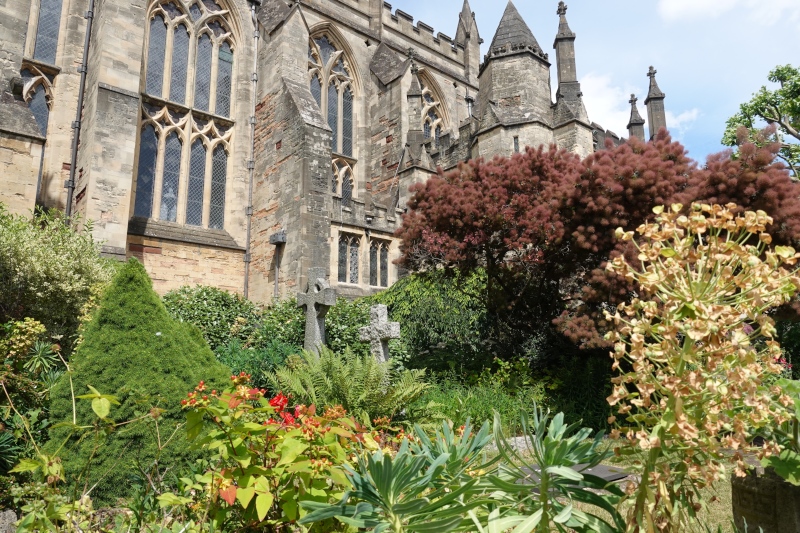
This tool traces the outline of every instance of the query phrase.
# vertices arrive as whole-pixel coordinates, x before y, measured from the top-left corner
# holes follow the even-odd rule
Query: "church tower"
[[[526,146],[546,145],[554,142],[552,126],[552,106],[550,84],[550,65],[547,54],[543,52],[536,39],[512,2],[509,1],[490,46],[479,74],[479,129],[477,133],[478,155],[484,156],[503,155],[508,156]]]
[[[664,101],[665,95],[658,86],[655,76],[657,72],[651,65],[647,75],[650,79],[649,90],[645,103],[647,110],[650,138],[651,141],[661,128],[667,128]]]
[[[575,45],[576,34],[570,29],[566,18],[567,6],[562,0],[558,5],[557,14],[559,18],[559,27],[553,46],[556,52],[558,79],[558,87],[554,112],[554,122],[556,142],[561,147],[579,154],[584,157],[593,151],[592,128],[582,98],[583,94],[577,76]]]

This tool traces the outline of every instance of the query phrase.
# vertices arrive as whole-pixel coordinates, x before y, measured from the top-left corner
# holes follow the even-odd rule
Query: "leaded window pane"
[[[348,244],[346,236],[340,236],[339,241],[338,268],[338,282],[346,282],[347,280]]]
[[[424,138],[430,138],[431,136],[431,126],[430,122],[426,121],[424,124],[423,128],[424,134]]]
[[[188,64],[189,36],[188,30],[185,25],[181,24],[175,28],[174,33],[172,64],[171,82],[170,87],[170,100],[183,104],[185,102],[186,90],[186,83]]]
[[[191,6],[189,10],[191,18],[196,21],[197,20],[202,17],[202,12],[199,6],[196,3]]]
[[[440,142],[441,133],[442,131],[441,126],[437,126],[435,130],[435,145],[438,149]]]
[[[384,244],[381,246],[380,253],[380,284],[383,288],[388,286],[388,246]]]
[[[370,265],[370,285],[374,286],[378,286],[378,245],[373,242],[370,247],[370,257],[369,261]]]
[[[190,164],[187,196],[186,219],[187,224],[198,226],[202,225],[203,207],[203,197],[205,178],[206,156],[206,151],[202,141],[198,139],[192,145],[190,155]]]
[[[177,134],[173,132],[166,140],[164,156],[164,168],[162,180],[162,192],[160,214],[159,218],[164,221],[175,222],[177,219],[177,211],[178,189],[180,172],[181,160],[182,143]]]
[[[34,93],[29,103],[29,106],[39,127],[42,136],[46,137],[49,119],[49,109],[47,104],[46,91],[43,85],[39,84]]]
[[[158,15],[150,21],[150,36],[148,54],[145,92],[152,95],[162,97],[163,77],[167,29],[165,22],[161,15]]]
[[[312,77],[311,82],[310,88],[312,95],[317,103],[317,104],[321,109],[321,86],[319,78],[316,75]]]
[[[216,105],[215,114],[227,117],[230,115],[233,66],[233,54],[230,46],[226,41],[220,45],[218,56],[217,90],[216,97]]]
[[[328,123],[332,131],[332,151],[338,152],[338,104],[338,91],[335,84],[331,83],[328,87],[328,100],[327,104],[328,108]]]
[[[351,176],[349,171],[340,173],[341,180],[341,184],[342,206],[346,207],[350,207],[352,202],[352,185]]]
[[[212,174],[210,204],[209,227],[212,229],[223,229],[224,225],[225,199],[226,194],[227,154],[223,146],[219,145],[213,150],[212,161]]]
[[[41,0],[34,52],[34,59],[50,64],[55,64],[56,55],[60,25],[62,2],[61,0]]]
[[[338,189],[338,174],[339,169],[337,164],[335,164],[333,169],[332,170],[332,176],[331,191],[335,194],[339,192]]]
[[[350,242],[350,259],[349,282],[355,284],[359,283],[359,244],[358,239],[352,238]]]
[[[340,56],[333,69],[333,71],[337,73],[346,75],[346,72],[344,66],[343,58]]]
[[[315,40],[315,44],[316,43],[319,49],[321,56],[321,61],[323,66],[328,64],[328,62],[331,57],[336,51],[335,47],[330,43],[326,37],[322,37]]]
[[[208,34],[203,34],[198,41],[195,79],[196,79],[194,107],[205,111],[209,111],[210,100],[211,70],[213,47],[211,40]]]
[[[134,215],[140,217],[150,218],[152,214],[152,208],[154,188],[156,159],[158,150],[158,141],[155,129],[152,125],[148,125],[143,129],[141,137],[136,185],[136,193],[134,211]]]
[[[424,93],[424,98],[427,103],[434,103],[434,99],[432,97],[429,93]]]
[[[347,156],[352,156],[353,148],[353,97],[351,91],[348,89],[344,89],[343,98],[342,136],[342,153]]]

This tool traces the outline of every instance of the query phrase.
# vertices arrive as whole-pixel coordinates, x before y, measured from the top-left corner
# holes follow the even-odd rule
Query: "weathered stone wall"
[[[142,263],[153,281],[153,288],[160,294],[188,285],[209,285],[232,292],[241,294],[243,286],[244,274],[243,251],[221,248],[207,245],[187,243],[142,236],[132,235],[127,238],[127,257],[135,257]]]
[[[0,132],[0,203],[4,204],[11,213],[31,215],[35,204],[36,189],[42,146],[41,141],[17,135]]]

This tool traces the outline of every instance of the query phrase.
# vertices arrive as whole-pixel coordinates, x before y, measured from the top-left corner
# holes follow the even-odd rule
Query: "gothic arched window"
[[[39,7],[39,14],[37,23],[33,57],[35,60],[52,65],[55,63],[60,26],[62,6],[62,0],[41,0]]]
[[[428,139],[432,138],[434,142],[434,146],[438,148],[442,130],[443,121],[439,101],[435,98],[433,93],[426,84],[423,88],[423,127],[424,137]]]
[[[359,284],[360,247],[360,236],[344,233],[340,233],[339,237],[338,256],[338,281],[344,283]]]
[[[311,39],[309,46],[309,64],[310,90],[318,104],[332,131],[332,152],[349,157],[353,157],[353,115],[354,105],[353,82],[349,67],[344,57],[343,51],[336,48],[327,36],[323,35]]]
[[[373,239],[370,243],[370,285],[375,286],[388,287],[388,267],[389,269],[388,258],[389,242]]]
[[[332,176],[331,191],[333,194],[341,197],[341,203],[343,207],[351,207],[354,187],[353,172],[351,166],[342,159],[336,158],[332,164]]]
[[[231,93],[234,71],[234,43],[227,12],[213,0],[159,0],[151,2],[148,14],[148,35],[142,91],[142,126],[140,140],[134,204],[134,216],[216,229],[224,229],[229,150],[234,122],[228,118],[231,113]]]

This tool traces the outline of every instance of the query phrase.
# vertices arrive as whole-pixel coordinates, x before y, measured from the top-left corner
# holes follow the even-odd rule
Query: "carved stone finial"
[[[657,70],[655,70],[653,66],[650,66],[648,71],[647,76],[652,79],[654,78],[657,72]]]
[[[638,103],[638,98],[634,95],[636,94],[631,94],[631,98],[628,102],[632,105],[636,105],[637,101]]]
[[[561,1],[560,1],[558,6],[557,13],[560,16],[565,16],[567,11],[568,6],[567,6],[563,0]]]
[[[407,51],[407,55],[412,61],[416,58],[417,54],[416,50],[413,48],[409,47]]]

